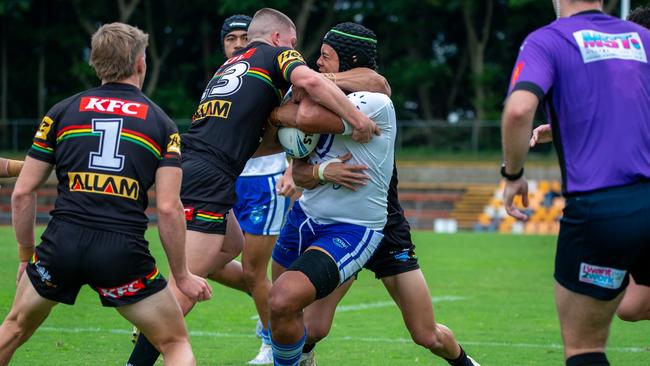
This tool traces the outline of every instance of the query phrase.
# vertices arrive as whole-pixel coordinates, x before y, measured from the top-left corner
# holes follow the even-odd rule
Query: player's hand
[[[365,143],[369,142],[373,135],[380,135],[380,130],[374,121],[364,114],[360,113],[357,114],[361,117],[354,122],[348,121],[353,127],[352,138],[355,142]]]
[[[351,159],[352,155],[350,152],[338,158],[343,162],[339,163],[332,163],[326,166],[323,174],[326,180],[331,183],[340,185],[356,192],[359,186],[365,186],[369,176],[363,172],[369,168],[367,166],[358,164],[346,164],[347,161]]]
[[[26,269],[28,262],[26,261],[20,261],[19,264],[16,277],[16,284],[17,286]]]
[[[514,197],[518,195],[522,196],[522,203],[524,207],[529,207],[528,194],[528,184],[525,178],[523,176],[515,181],[506,180],[503,196],[504,206],[507,213],[511,216],[519,220],[525,221],[529,218],[514,205]]]
[[[276,184],[276,189],[279,194],[286,197],[292,197],[296,192],[296,185],[293,179],[291,172],[287,170],[278,180]]]
[[[529,144],[531,148],[539,144],[544,143],[548,143],[553,141],[551,126],[550,124],[544,124],[539,126],[533,130],[531,139]]]
[[[212,289],[205,279],[195,275],[188,272],[187,274],[181,277],[175,277],[176,285],[179,290],[186,296],[194,302],[204,301],[210,299],[212,295]]]
[[[296,103],[300,103],[305,97],[309,95],[304,88],[294,86],[293,85],[291,89],[292,93],[291,102]]]

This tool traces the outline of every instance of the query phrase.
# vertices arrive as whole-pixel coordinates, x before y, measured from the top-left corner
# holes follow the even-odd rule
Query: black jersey
[[[383,240],[394,243],[407,243],[412,245],[410,233],[410,226],[405,217],[403,209],[399,201],[397,188],[398,182],[398,176],[396,167],[395,165],[389,186],[387,201],[387,220],[383,232],[386,239]]]
[[[258,147],[271,111],[280,104],[283,94],[289,88],[291,72],[298,66],[306,64],[299,52],[285,47],[276,47],[260,42],[253,42],[224,63],[217,71],[206,87],[197,110],[192,118],[192,123],[187,133],[183,135],[183,150],[197,152],[205,159],[212,162],[235,177],[241,173],[247,161]]]
[[[127,233],[144,233],[148,221],[145,212],[148,204],[147,191],[155,181],[156,170],[162,166],[180,166],[180,137],[175,124],[161,109],[134,86],[120,83],[109,83],[73,96],[55,105],[42,120],[28,155],[39,160],[56,165],[56,173],[58,180],[58,194],[52,216],[77,223],[111,231]]]

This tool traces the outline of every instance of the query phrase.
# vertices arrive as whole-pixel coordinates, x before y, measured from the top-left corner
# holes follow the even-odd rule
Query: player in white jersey
[[[386,223],[387,209],[387,195],[394,164],[394,145],[396,130],[396,119],[393,104],[385,94],[366,92],[358,92],[348,95],[349,100],[360,110],[375,122],[382,133],[366,144],[355,143],[347,134],[349,130],[345,122],[325,110],[316,123],[300,112],[301,107],[308,111],[314,104],[310,99],[302,99],[299,105],[288,105],[281,107],[274,117],[273,123],[312,129],[308,131],[322,133],[318,146],[308,159],[316,166],[315,175],[324,170],[327,165],[351,154],[350,163],[366,167],[367,184],[355,191],[341,186],[325,182],[312,190],[306,191],[290,212],[274,250],[273,259],[288,268],[275,282],[270,294],[271,326],[275,365],[298,365],[306,335],[302,317],[302,310],[314,301],[324,298],[359,271],[372,255],[383,237],[381,231]],[[301,255],[291,263],[282,263],[284,253],[292,253],[297,250]],[[375,67],[374,56],[360,60],[360,66]]]

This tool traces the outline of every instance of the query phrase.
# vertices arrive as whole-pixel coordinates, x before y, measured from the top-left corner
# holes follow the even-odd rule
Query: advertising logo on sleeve
[[[584,63],[588,63],[612,59],[629,60],[647,63],[647,58],[645,49],[641,38],[637,32],[614,34],[605,33],[593,30],[581,30],[573,33],[574,37],[581,52]]]
[[[46,140],[52,126],[53,122],[53,120],[49,117],[45,116],[40,124],[37,132],[36,133],[35,138]]]
[[[80,112],[96,112],[105,114],[122,115],[120,116],[134,117],[145,120],[146,119],[149,106],[146,104],[132,101],[101,97],[94,97],[82,97],[79,109]]]
[[[169,142],[167,146],[167,151],[168,153],[172,153],[181,154],[180,146],[181,144],[181,139],[179,133],[175,133],[169,136]]]
[[[286,80],[287,79],[287,75],[286,71],[295,63],[304,63],[304,60],[302,56],[298,51],[294,50],[286,50],[277,56],[278,65]]]
[[[588,264],[583,262],[580,267],[579,280],[580,282],[592,284],[601,287],[611,289],[616,289],[620,288],[624,279],[625,279],[626,271],[612,268],[599,266]]]

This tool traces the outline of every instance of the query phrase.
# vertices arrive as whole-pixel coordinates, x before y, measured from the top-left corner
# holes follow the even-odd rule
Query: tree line
[[[556,18],[550,1],[526,0],[309,0],[290,1],[224,0],[218,1],[192,0],[135,0],[93,1],[71,0],[0,0],[1,40],[0,76],[1,82],[0,125],[9,118],[38,118],[60,99],[99,83],[88,63],[90,36],[102,23],[119,21],[138,26],[151,36],[147,56],[148,74],[143,91],[175,118],[190,118],[207,80],[223,61],[219,32],[224,18],[235,13],[252,14],[262,6],[273,7],[284,12],[293,19],[298,29],[298,49],[312,66],[316,63],[323,34],[334,24],[345,21],[359,22],[374,30],[379,40],[379,70],[390,81],[399,119],[446,119],[451,115],[461,119],[480,121],[498,118],[513,64],[520,44],[528,33]],[[618,12],[619,0],[606,1],[607,11],[614,15]],[[632,1],[633,8],[647,1]]]

